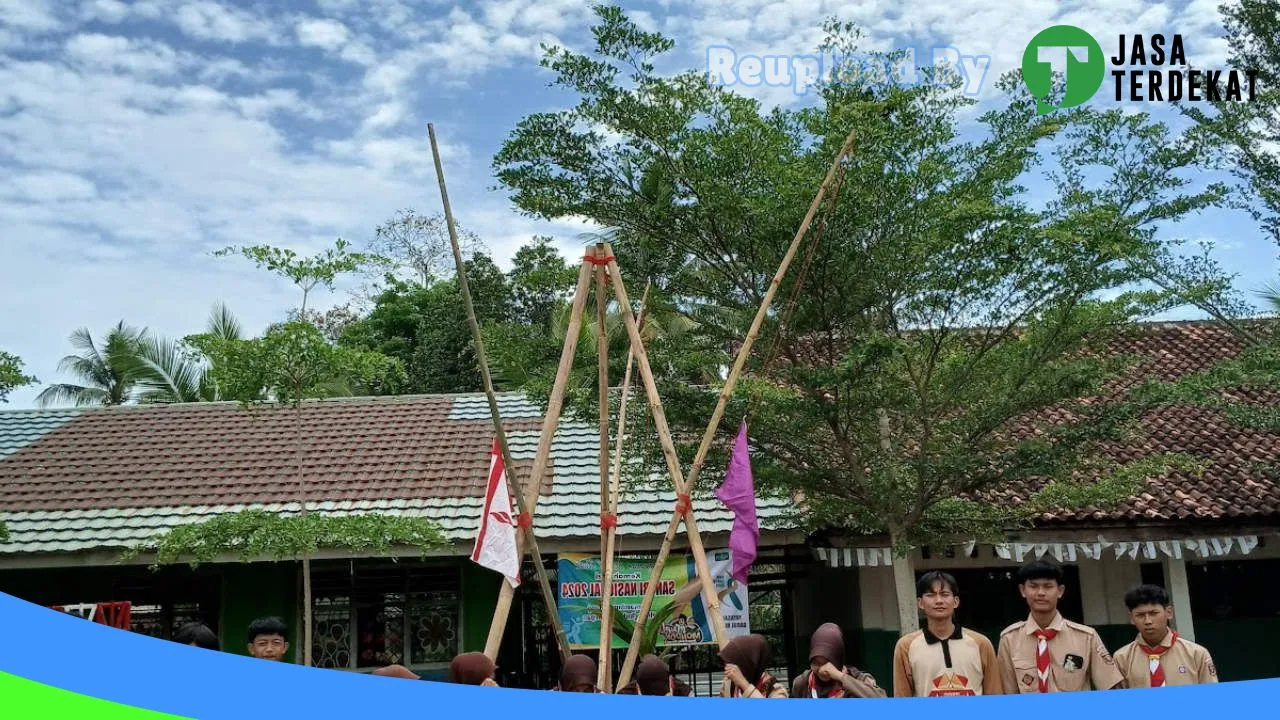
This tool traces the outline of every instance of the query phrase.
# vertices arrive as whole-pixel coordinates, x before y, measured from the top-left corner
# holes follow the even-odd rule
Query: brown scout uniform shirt
[[[1047,629],[1057,630],[1057,635],[1047,643],[1050,656],[1048,684],[1048,692],[1066,692],[1093,689],[1111,689],[1125,679],[1095,629],[1085,625],[1068,621],[1058,614]],[[1039,627],[1029,615],[1027,620],[1013,624],[1001,632],[998,654],[1002,686],[1004,694],[1033,694],[1039,692],[1037,669],[1037,648],[1039,640],[1034,633]]]
[[[1165,678],[1165,687],[1174,686],[1218,683],[1217,673],[1209,652],[1202,646],[1180,637],[1174,642],[1170,631],[1160,645],[1169,649],[1161,654],[1160,659]],[[1150,688],[1150,671],[1149,656],[1138,647],[1142,640],[1140,635],[1136,640],[1120,649],[1115,655],[1116,664],[1124,676],[1130,688]]]
[[[893,692],[895,697],[920,697],[998,695],[1003,693],[994,647],[985,636],[957,625],[952,635],[945,639],[939,639],[926,629],[917,630],[901,638],[895,647],[893,664],[894,670]]]

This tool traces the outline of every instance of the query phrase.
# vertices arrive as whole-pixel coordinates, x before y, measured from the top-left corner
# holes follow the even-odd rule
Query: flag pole
[[[428,123],[428,130],[441,197],[455,263],[460,292],[473,338],[477,360],[496,435],[504,463],[504,473],[510,493],[515,496],[521,518],[530,518],[524,496],[514,476],[514,469],[489,370],[482,336],[478,323],[469,289],[456,228],[448,197],[445,179],[433,124]],[[550,622],[555,634],[562,662],[567,661],[570,653],[566,634],[559,620],[558,609],[532,526],[526,524],[524,531]]]

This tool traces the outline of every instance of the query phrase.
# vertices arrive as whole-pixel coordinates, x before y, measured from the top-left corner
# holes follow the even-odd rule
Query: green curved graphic
[[[7,720],[191,720],[178,716],[161,713],[116,703],[71,692],[5,673],[0,672],[0,694],[3,710],[0,715]]]

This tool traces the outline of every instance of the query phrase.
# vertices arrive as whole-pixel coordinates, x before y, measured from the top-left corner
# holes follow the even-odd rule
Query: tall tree
[[[26,375],[23,370],[23,361],[17,356],[4,351],[0,351],[0,403],[8,402],[7,398],[9,393],[16,388],[36,383],[38,379],[33,376]]]
[[[346,241],[338,239],[334,246],[312,256],[300,257],[291,249],[265,245],[228,247],[212,253],[217,257],[240,255],[254,263],[256,267],[267,270],[291,281],[302,293],[301,303],[296,312],[301,316],[305,316],[310,293],[319,285],[332,290],[338,276],[357,272],[368,267],[386,265],[387,259],[377,255],[351,251]]]
[[[376,351],[398,359],[405,365],[408,376],[405,391],[412,393],[450,393],[479,391],[481,386],[471,339],[464,317],[462,300],[454,279],[437,281],[425,287],[393,279],[390,285],[377,299],[369,315],[347,327],[342,338],[343,345]],[[506,278],[487,255],[477,254],[466,262],[467,274],[479,323],[488,326],[509,322],[511,316],[511,302]]]
[[[553,238],[546,236],[535,236],[531,242],[520,247],[513,257],[513,268],[509,275],[510,286],[516,321],[541,328],[547,327],[556,311],[562,307],[575,287],[577,274],[575,267],[571,267],[553,244]]]
[[[209,357],[199,350],[199,341],[193,342],[193,338],[205,338],[222,342],[238,341],[242,336],[242,326],[224,303],[217,303],[211,312],[204,333],[178,341],[170,341],[161,337],[146,337],[140,342],[133,371],[136,378],[137,399],[141,403],[212,402],[222,400],[218,385],[208,371]]]
[[[971,103],[950,76],[908,86],[858,75],[837,76],[821,87],[816,107],[768,111],[693,71],[668,78],[655,73],[656,59],[674,46],[668,38],[641,30],[616,8],[597,8],[596,47],[590,56],[555,47],[543,58],[557,85],[579,97],[574,108],[522,118],[493,161],[499,178],[525,213],[549,219],[578,215],[620,230],[615,250],[622,268],[641,266],[695,323],[695,331],[649,352],[674,365],[694,356],[713,367],[728,365],[830,160],[851,128],[858,131],[857,149],[845,166],[839,202],[822,216],[823,235],[807,272],[802,261],[789,275],[728,416],[749,415],[758,481],[777,492],[801,491],[810,522],[888,535],[897,549],[933,540],[992,535],[1046,507],[1115,502],[1177,460],[1157,458],[1128,466],[1105,462],[1097,451],[1103,442],[1135,428],[1137,404],[1086,402],[1123,368],[1095,352],[1134,321],[1185,301],[1174,290],[1134,291],[1168,256],[1158,231],[1188,214],[1222,202],[1223,186],[1194,187],[1196,153],[1167,127],[1139,114],[1081,109],[1041,116],[1015,76],[1002,79],[1005,105],[981,116],[976,140],[958,122]],[[666,378],[661,382],[668,418],[687,458],[709,417],[719,389]],[[856,27],[832,22],[822,51],[891,64],[897,56],[861,52]],[[910,566],[900,554],[894,571],[904,629],[917,617]],[[1013,488],[1035,491],[1027,503],[999,502]],[[1048,191],[1038,203],[1025,185],[1034,180]],[[1057,423],[1037,420],[1052,407]]]
[[[424,216],[410,209],[398,211],[395,216],[378,226],[369,247],[372,252],[389,259],[394,268],[407,271],[411,281],[425,288],[436,281],[452,277],[454,270],[451,246],[443,213]],[[458,227],[460,245],[465,259],[486,251],[483,241],[472,231]]]
[[[73,374],[81,384],[63,383],[53,384],[43,390],[36,398],[37,405],[44,407],[68,402],[77,406],[102,405],[120,405],[130,401],[137,379],[137,357],[140,346],[146,335],[145,331],[128,326],[122,321],[108,331],[101,346],[97,344],[88,329],[81,328],[72,333],[68,341],[79,354],[66,355],[59,363],[57,372]]]

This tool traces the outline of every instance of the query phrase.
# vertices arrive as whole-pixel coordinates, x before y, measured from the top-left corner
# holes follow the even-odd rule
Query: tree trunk
[[[916,593],[913,562],[911,556],[899,556],[897,546],[902,533],[898,528],[890,528],[890,541],[893,554],[892,569],[901,637],[920,628],[919,615]]]

